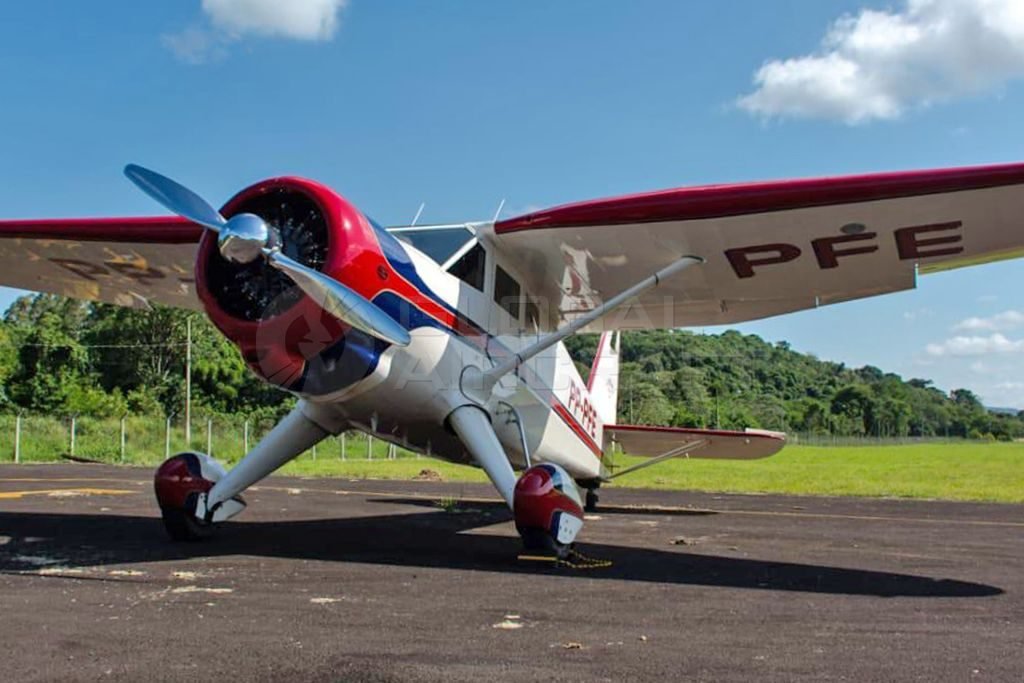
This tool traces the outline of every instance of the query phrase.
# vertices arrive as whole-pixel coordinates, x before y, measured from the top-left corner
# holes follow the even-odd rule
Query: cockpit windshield
[[[398,239],[411,245],[431,258],[439,264],[443,264],[465,244],[473,238],[473,234],[465,226],[425,226],[423,227],[406,227],[389,229],[389,232]]]

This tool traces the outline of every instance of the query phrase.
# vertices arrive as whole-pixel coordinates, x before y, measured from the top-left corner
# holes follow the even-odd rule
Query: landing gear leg
[[[572,551],[572,545],[583,524],[582,502],[574,482],[561,467],[551,464],[539,464],[529,468],[517,479],[506,454],[492,427],[488,415],[477,406],[461,406],[449,416],[449,423],[473,457],[483,469],[514,514],[516,527],[523,541],[526,556],[542,556],[546,560],[564,560]]]
[[[166,529],[173,540],[197,540],[211,536],[214,525],[239,513],[245,506],[240,493],[327,436],[327,432],[304,414],[304,404],[300,402],[271,432],[230,471],[225,471],[221,465],[207,455],[191,452],[179,454],[166,461],[157,471],[154,482],[156,495]]]

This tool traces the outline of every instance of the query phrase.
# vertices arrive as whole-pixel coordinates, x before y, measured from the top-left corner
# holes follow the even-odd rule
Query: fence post
[[[247,418],[244,422],[243,431],[243,439],[244,451],[243,456],[249,452],[249,421]]]
[[[208,418],[207,423],[207,427],[206,432],[207,440],[206,438],[207,445],[206,450],[208,455],[212,456],[212,418]]]
[[[21,426],[21,421],[22,417],[20,413],[16,415],[15,426],[14,453],[14,463],[16,464],[20,463],[20,448]]]
[[[120,420],[120,462],[125,464],[126,456],[126,416],[122,416]]]
[[[372,435],[368,435],[367,459],[368,460],[372,460],[372,449],[373,439]]]
[[[317,447],[315,443],[312,447],[312,458],[315,462],[317,459]]]
[[[342,461],[346,461],[346,433],[342,431],[341,436],[341,457]]]
[[[70,425],[70,445],[69,443],[70,455],[73,457],[75,454],[76,426],[76,416],[72,414]]]
[[[165,426],[165,459],[169,459],[170,455],[171,431],[171,426],[172,416],[168,415],[166,419]]]

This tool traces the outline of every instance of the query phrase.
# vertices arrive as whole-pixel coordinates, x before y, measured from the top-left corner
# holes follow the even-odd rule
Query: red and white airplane
[[[670,457],[757,458],[774,454],[785,444],[781,434],[616,425],[619,329],[718,325],[756,319],[915,287],[917,275],[1024,255],[1024,164],[847,177],[686,188],[567,205],[497,222],[382,228],[328,187],[296,176],[271,179],[241,191],[219,211],[174,181],[132,164],[126,176],[177,217],[0,221],[0,284],[129,306],[166,305],[203,310],[261,378],[301,398],[295,409],[229,472],[201,452],[180,453],[156,472],[155,490],[167,529],[176,540],[200,537],[244,508],[240,493],[329,435],[355,428],[419,453],[482,467],[511,510],[526,548],[564,558],[584,524],[582,488],[590,505],[600,484],[620,474],[605,466],[603,456],[615,442],[650,465]],[[560,340],[578,331],[604,331],[588,382],[584,383]]]

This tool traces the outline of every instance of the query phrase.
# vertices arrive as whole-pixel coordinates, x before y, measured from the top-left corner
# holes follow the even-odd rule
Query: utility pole
[[[192,347],[192,318],[190,314],[186,321],[187,341],[185,371],[186,396],[185,397],[185,437],[186,449],[191,450],[191,369]]]

